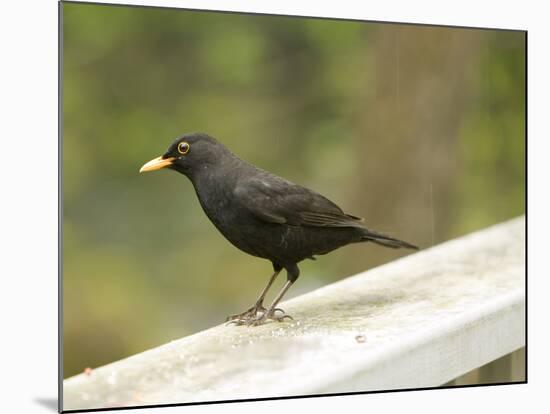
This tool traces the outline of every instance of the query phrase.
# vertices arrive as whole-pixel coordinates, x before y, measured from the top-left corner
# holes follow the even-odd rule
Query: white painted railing
[[[87,375],[81,374],[64,381],[64,410],[106,407],[225,400],[439,386],[525,345],[525,219],[521,217],[516,219],[422,251],[288,301],[281,306],[296,320],[251,327],[222,325],[94,370]]]

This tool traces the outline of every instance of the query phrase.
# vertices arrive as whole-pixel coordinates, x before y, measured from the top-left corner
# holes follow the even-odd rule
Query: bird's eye
[[[190,149],[190,145],[186,142],[180,142],[177,148],[179,153],[183,155],[187,154],[188,153]]]

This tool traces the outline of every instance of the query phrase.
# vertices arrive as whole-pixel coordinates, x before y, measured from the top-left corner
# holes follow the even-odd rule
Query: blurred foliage
[[[300,184],[311,187],[337,202],[345,211],[365,217],[369,226],[426,247],[524,213],[525,181],[525,54],[524,33],[311,19],[63,3],[63,190],[64,376],[70,375],[147,349],[223,321],[224,317],[250,306],[270,275],[271,263],[244,254],[226,242],[204,215],[186,178],[169,170],[140,176],[137,171],[144,162],[161,154],[173,139],[184,132],[205,131],[218,138],[241,157]],[[289,297],[394,259],[407,252],[391,251],[376,246],[353,245],[301,265],[302,275]],[[271,292],[282,286],[284,275]]]

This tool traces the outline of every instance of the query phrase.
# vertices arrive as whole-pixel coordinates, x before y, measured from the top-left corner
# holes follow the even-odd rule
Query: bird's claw
[[[252,315],[246,312],[240,315],[246,314],[246,316],[229,320],[229,324],[233,323],[239,326],[245,325],[248,326],[258,326],[263,324],[270,320],[281,322],[288,318],[288,319],[293,320],[291,316],[286,314],[283,309],[279,308],[274,308],[269,314],[264,308],[263,312],[259,315]],[[281,315],[276,315],[277,311],[281,312]]]
[[[252,319],[256,317],[258,313],[262,314],[266,314],[267,310],[264,306],[260,305],[256,305],[242,313],[228,316],[226,319],[226,322],[233,323],[237,323],[237,321]]]
[[[288,320],[293,320],[293,317],[289,315],[285,315],[287,314],[283,315],[275,319],[276,320],[279,322],[281,322],[286,318],[290,319]]]

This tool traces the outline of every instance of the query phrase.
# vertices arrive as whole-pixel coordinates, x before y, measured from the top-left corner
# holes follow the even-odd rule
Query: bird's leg
[[[268,283],[264,288],[256,302],[251,308],[240,314],[232,315],[226,318],[227,323],[228,322],[246,321],[256,317],[257,313],[260,312],[264,315],[267,310],[263,305],[263,302],[267,293],[269,289],[272,285],[279,273],[280,273],[281,269],[276,270],[272,275]]]
[[[286,315],[282,309],[276,307],[277,305],[294,282],[294,280],[287,280],[287,281],[277,296],[273,301],[268,310],[260,316],[247,321],[243,321],[243,323],[237,323],[240,324],[244,324],[256,326],[265,323],[269,319],[275,320],[281,322],[286,318],[293,319],[290,315]],[[277,310],[281,311],[283,315],[276,315]]]

